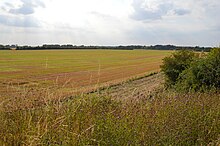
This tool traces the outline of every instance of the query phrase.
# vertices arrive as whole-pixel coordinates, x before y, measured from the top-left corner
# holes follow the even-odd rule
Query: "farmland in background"
[[[77,91],[83,88],[87,88],[109,82],[120,82],[121,80],[129,78],[133,76],[142,75],[151,72],[159,71],[159,67],[162,62],[162,58],[163,58],[171,53],[171,51],[163,51],[141,50],[78,50],[38,50],[36,51],[31,50],[27,51],[0,51],[0,97],[5,96],[12,87],[17,92],[25,87],[32,87],[36,89],[36,87],[43,88],[41,87],[48,88],[47,87],[65,90],[66,91]]]

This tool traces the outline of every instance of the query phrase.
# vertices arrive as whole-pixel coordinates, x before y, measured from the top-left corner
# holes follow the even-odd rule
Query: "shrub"
[[[201,90],[203,91],[208,89],[209,90],[212,88],[216,89],[220,88],[220,49],[218,48],[214,48],[207,56],[207,57],[199,59],[191,64],[191,66],[184,71],[181,74],[177,84],[177,87],[182,90],[192,90],[196,91]]]
[[[161,65],[161,69],[163,73],[164,72],[166,79],[166,85],[171,86],[169,85],[174,85],[177,81],[179,77],[179,76],[185,69],[189,68],[190,65],[192,61],[196,58],[196,54],[194,52],[187,50],[181,50],[176,52],[174,52],[171,56],[163,58],[163,65]]]

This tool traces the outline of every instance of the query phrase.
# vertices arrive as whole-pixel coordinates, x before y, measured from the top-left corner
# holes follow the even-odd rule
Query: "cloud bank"
[[[92,45],[116,45],[139,44],[147,45],[162,44],[188,45],[211,46],[218,46],[220,42],[220,14],[220,0],[187,0],[183,1],[169,0],[166,1],[162,0],[95,0],[70,0],[9,0],[0,0],[0,43],[7,44],[15,43],[19,44],[40,45],[44,43],[57,43],[64,44],[66,43]]]
[[[130,16],[135,20],[142,20],[140,21],[151,20],[162,19],[163,16],[172,15],[185,15],[190,13],[190,10],[188,10],[184,8],[177,8],[177,6],[173,5],[175,4],[169,1],[155,0],[133,0],[132,6],[134,10],[134,13]]]
[[[0,15],[0,24],[8,26],[21,27],[27,28],[30,27],[38,27],[40,26],[40,22],[38,20],[35,16],[32,16],[30,15],[35,13],[35,9],[39,7],[45,8],[45,7],[44,3],[40,0],[22,0],[18,2],[20,3],[13,2],[15,1],[9,2],[4,2],[2,5],[1,10],[3,14]]]

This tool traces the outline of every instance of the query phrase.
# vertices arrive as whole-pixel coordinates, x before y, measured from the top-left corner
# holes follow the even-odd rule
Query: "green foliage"
[[[182,90],[191,90],[195,91],[202,90],[202,91],[206,90],[215,89],[219,89],[220,87],[220,49],[218,48],[216,48],[212,50],[206,57],[198,59],[191,64],[190,68],[187,68],[180,76],[179,80],[176,87]]]
[[[181,73],[190,66],[191,62],[195,59],[196,55],[194,52],[187,50],[181,50],[176,52],[174,52],[171,56],[163,58],[163,65],[161,65],[161,69],[164,73],[166,78],[166,85],[171,86],[169,85],[174,85],[177,81]]]
[[[203,91],[213,89],[219,89],[220,87],[220,48],[216,48],[211,50],[211,52],[206,55],[204,54],[200,54],[200,59],[196,53],[184,50],[173,53],[172,56],[164,58],[162,67],[161,68],[165,75],[166,79],[166,85],[170,86],[173,85],[172,87],[176,88],[177,90],[186,91],[199,91],[197,90]]]

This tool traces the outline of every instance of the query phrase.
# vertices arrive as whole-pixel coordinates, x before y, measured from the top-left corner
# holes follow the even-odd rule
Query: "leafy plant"
[[[166,79],[166,85],[170,86],[175,84],[176,83],[178,79],[180,74],[186,69],[190,67],[191,62],[196,58],[196,54],[194,52],[187,50],[181,50],[176,52],[174,52],[171,56],[163,58],[163,65],[161,65],[161,69],[163,73],[164,72]]]
[[[181,74],[177,84],[177,87],[184,90],[191,90],[196,91],[200,90],[204,91],[205,90],[209,90],[213,88],[215,89],[219,89],[220,87],[220,49],[218,48],[216,48],[212,50],[206,57],[198,59],[198,60],[193,62],[190,67],[183,71],[182,74]]]

